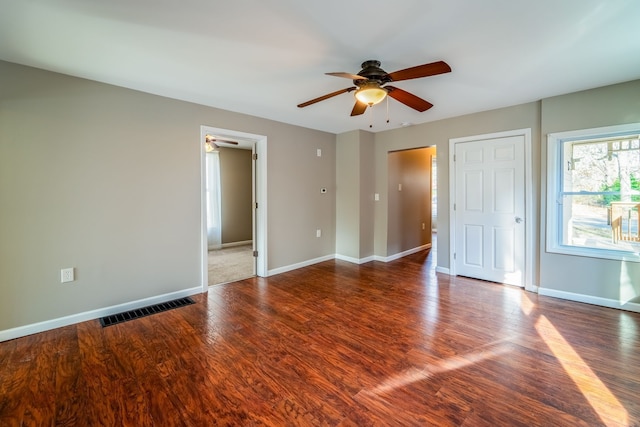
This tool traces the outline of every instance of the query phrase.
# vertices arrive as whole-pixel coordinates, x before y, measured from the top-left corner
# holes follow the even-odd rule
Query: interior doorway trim
[[[535,220],[532,207],[533,201],[532,157],[531,142],[531,128],[525,128],[494,133],[455,138],[449,140],[449,236],[450,249],[449,254],[449,275],[456,276],[456,260],[454,256],[456,249],[456,214],[454,207],[456,191],[456,163],[454,159],[456,144],[477,141],[507,137],[523,136],[525,145],[524,162],[525,174],[524,178],[525,194],[525,252],[524,261],[525,265],[523,277],[525,291],[537,292],[538,288],[534,284],[533,274],[534,262],[534,253],[533,224]]]
[[[254,166],[254,200],[258,207],[254,212],[254,231],[253,236],[256,241],[254,246],[258,253],[256,261],[256,276],[266,277],[268,272],[267,267],[267,189],[267,136],[203,125],[200,126],[200,137],[198,142],[201,155],[200,169],[201,173],[201,267],[202,292],[206,292],[208,288],[208,254],[206,216],[206,194],[205,189],[206,177],[204,140],[207,134],[238,141],[242,144],[248,144],[252,146],[252,150],[257,156]]]

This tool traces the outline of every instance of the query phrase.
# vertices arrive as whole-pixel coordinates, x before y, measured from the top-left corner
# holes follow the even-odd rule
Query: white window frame
[[[604,259],[640,262],[640,253],[628,251],[571,246],[562,243],[562,225],[560,219],[560,204],[559,196],[562,191],[562,167],[564,166],[562,148],[564,143],[579,140],[618,137],[623,138],[627,135],[640,134],[640,122],[631,124],[619,125],[547,134],[547,203],[546,248],[547,252]]]

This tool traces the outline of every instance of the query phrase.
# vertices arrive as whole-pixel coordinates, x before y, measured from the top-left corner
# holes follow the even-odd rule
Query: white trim
[[[362,264],[370,262],[375,260],[375,256],[371,256],[364,258],[359,259],[357,258],[350,257],[343,255],[337,254],[336,253],[335,258],[336,259],[356,264]]]
[[[533,190],[534,192],[532,169],[531,128],[526,128],[486,134],[449,139],[449,218],[450,224],[449,228],[450,234],[449,238],[450,242],[449,261],[449,275],[456,276],[454,253],[456,252],[455,247],[455,212],[453,208],[455,200],[455,181],[456,165],[454,161],[455,149],[455,144],[460,143],[517,136],[524,136],[525,150],[525,175],[524,179],[525,191],[525,262],[523,278],[524,282],[524,288],[529,291],[535,292],[537,288],[534,284],[533,276],[534,258],[534,249],[533,226],[535,219],[533,213]]]
[[[229,248],[233,247],[249,245],[253,243],[253,241],[251,240],[245,240],[247,241],[242,241],[227,243],[222,244],[221,247],[224,248]]]
[[[443,267],[439,267],[439,266],[435,268],[436,273],[441,273],[449,275],[451,275],[450,270],[450,269]]]
[[[360,260],[359,264],[364,264],[366,263],[375,261],[375,256],[371,255],[373,256],[366,257],[361,259]]]
[[[75,314],[37,323],[0,331],[0,342],[54,329],[115,314],[169,301],[201,293],[203,289],[199,286],[192,288],[183,290],[156,296],[89,311]]]
[[[202,292],[206,292],[208,289],[208,266],[208,247],[207,226],[206,195],[206,153],[203,141],[206,141],[206,134],[205,127],[201,126],[200,131],[200,135],[198,140],[198,144],[200,152],[201,190],[201,241],[200,245],[201,259],[201,285]]]
[[[584,303],[612,308],[640,313],[640,304],[629,302],[624,303],[616,300],[587,295],[555,290],[549,288],[539,287],[538,290],[539,295],[546,296]]]
[[[385,262],[385,263],[393,261],[401,258],[421,251],[432,247],[432,243],[427,244],[423,245],[389,256],[385,256],[373,255],[365,258],[359,259],[338,254],[335,255],[335,258],[341,260],[349,262],[356,264],[362,264],[373,261]]]
[[[305,261],[287,266],[277,268],[269,271],[269,276],[294,270],[322,262],[335,259],[357,264],[364,264],[373,261],[388,262],[396,260],[408,255],[413,254],[432,247],[432,243],[429,243],[403,252],[386,257],[376,256],[371,256],[359,259],[338,254],[329,255]]]
[[[267,243],[268,239],[268,224],[267,217],[268,213],[267,196],[267,137],[264,136],[255,143],[255,152],[259,158],[256,161],[256,173],[257,175],[255,192],[256,192],[255,198],[258,205],[255,219],[256,223],[256,230],[254,238],[254,246],[258,253],[256,268],[256,274],[261,277],[268,277],[268,247]]]
[[[208,255],[206,221],[205,165],[204,160],[205,155],[204,142],[207,133],[221,137],[239,141],[241,145],[252,147],[258,157],[255,164],[255,173],[258,177],[253,181],[258,183],[255,187],[254,202],[259,204],[255,214],[254,250],[258,250],[258,256],[256,262],[256,275],[262,277],[268,277],[267,264],[268,257],[267,248],[267,136],[201,125],[200,130],[200,137],[198,142],[201,155],[201,244],[201,280],[202,292],[208,292]]]
[[[335,259],[335,255],[331,254],[333,255],[329,255],[313,259],[290,265],[281,267],[268,271],[268,276],[270,276],[287,272],[301,268],[309,266],[322,262]]]
[[[385,257],[380,261],[386,262],[390,262],[399,259],[408,255],[410,255],[432,247],[432,246],[433,245],[430,243],[423,245],[395,254]]]
[[[535,250],[534,237],[534,226],[537,216],[534,215],[533,206],[533,200],[534,188],[532,166],[533,165],[531,128],[523,129],[525,141],[525,212],[526,216],[525,223],[525,260],[524,289],[531,292],[538,293],[538,287],[534,282],[534,254]]]
[[[449,239],[450,243],[449,258],[449,274],[456,277],[455,248],[456,235],[455,220],[455,213],[454,204],[455,206],[456,183],[455,174],[456,176],[455,155],[455,144],[458,142],[463,142],[456,139],[449,139]]]

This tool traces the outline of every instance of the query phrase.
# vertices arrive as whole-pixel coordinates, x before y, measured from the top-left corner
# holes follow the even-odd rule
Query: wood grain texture
[[[434,273],[434,255],[426,251],[387,264],[375,262],[359,265],[332,260],[265,279],[254,278],[209,288],[209,293],[195,296],[196,304],[105,328],[96,320],[0,343],[0,425],[111,426],[383,426],[390,425],[499,426],[640,426],[640,314],[543,297],[508,286]]]

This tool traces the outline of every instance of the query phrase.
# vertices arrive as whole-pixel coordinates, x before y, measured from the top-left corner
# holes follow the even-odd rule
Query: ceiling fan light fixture
[[[362,86],[355,92],[355,96],[358,101],[367,105],[372,106],[377,104],[384,100],[387,95],[387,90],[381,87],[376,83],[370,83]]]
[[[218,145],[212,142],[206,142],[205,145],[205,152],[209,153],[214,152],[218,152],[219,150],[219,149]]]
[[[209,153],[211,152],[215,152],[219,151],[219,146],[214,142],[215,138],[209,135],[205,135],[205,152]]]

